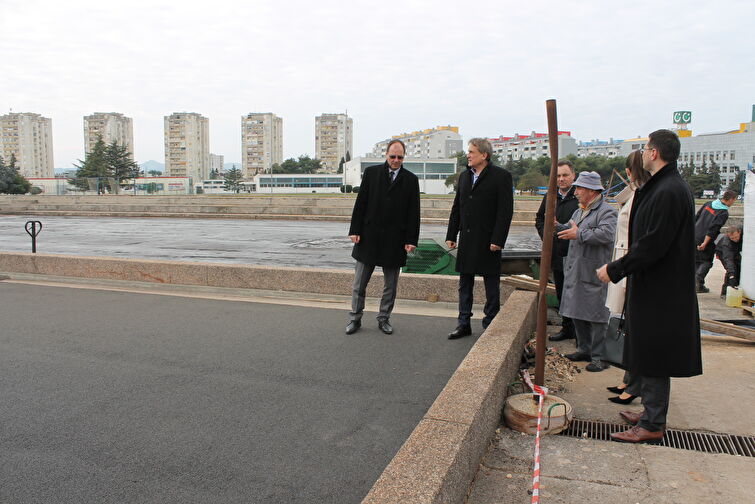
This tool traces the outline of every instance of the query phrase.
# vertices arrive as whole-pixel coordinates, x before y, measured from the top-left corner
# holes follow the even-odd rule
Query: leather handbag
[[[621,317],[610,317],[607,332],[606,330],[605,345],[602,360],[621,369],[625,369],[623,362],[625,334],[624,326],[625,320],[623,316]]]

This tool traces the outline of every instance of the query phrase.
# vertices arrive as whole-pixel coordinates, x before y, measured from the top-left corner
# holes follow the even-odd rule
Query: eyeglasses
[[[389,159],[393,160],[397,159],[402,160],[404,159],[404,156],[402,155],[389,155]]]
[[[641,149],[640,148],[640,153],[643,154],[647,151],[657,150],[653,147],[646,147]]]

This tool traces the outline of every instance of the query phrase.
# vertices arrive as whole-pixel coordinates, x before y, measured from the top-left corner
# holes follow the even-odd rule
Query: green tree
[[[133,179],[139,176],[140,172],[139,166],[131,159],[131,154],[127,146],[119,144],[117,141],[112,141],[105,149],[105,158],[109,172],[112,177],[116,178],[119,183],[126,179]]]
[[[232,192],[239,193],[241,188],[242,172],[234,164],[231,169],[226,172],[224,178],[224,189]]]
[[[0,193],[9,194],[24,194],[29,193],[32,187],[30,182],[20,174],[18,169],[16,166],[16,159],[14,154],[11,154],[8,166],[5,165],[1,156],[0,159]]]
[[[541,173],[541,172],[537,167],[533,167],[520,177],[516,188],[523,191],[535,191],[538,187],[547,186],[548,182],[548,177]]]
[[[351,159],[350,152],[348,151],[347,150],[345,158],[345,162],[349,162]]]
[[[339,162],[337,173],[342,175],[345,162],[345,158],[343,157],[342,157]]]
[[[153,177],[158,177],[162,175],[162,172],[153,169],[148,171],[148,174]]]
[[[321,162],[320,160],[311,158],[306,155],[301,155],[298,159],[290,158],[285,160],[280,166],[276,165],[272,166],[273,173],[292,174],[307,174],[316,173],[322,169]]]
[[[219,178],[219,174],[218,170],[213,168],[211,171],[209,176],[211,180],[217,179]]]
[[[86,155],[84,161],[80,160],[78,165],[74,165],[77,169],[74,180],[72,182],[75,186],[83,190],[90,190],[90,185],[89,179],[96,179],[97,185],[97,194],[105,193],[105,188],[104,179],[111,175],[109,168],[107,155],[106,151],[107,147],[99,135],[91,151]]]
[[[744,179],[746,170],[737,171],[735,178],[731,181],[727,187],[727,190],[732,190],[738,194],[742,194],[743,188]],[[739,170],[739,167],[733,167],[734,170]]]

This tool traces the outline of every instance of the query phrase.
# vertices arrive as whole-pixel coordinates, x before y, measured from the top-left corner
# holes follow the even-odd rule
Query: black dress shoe
[[[345,334],[350,335],[358,331],[361,327],[361,321],[350,321],[346,328]]]
[[[448,335],[448,339],[452,340],[461,338],[472,334],[471,326],[467,325],[459,325],[455,330]]]
[[[615,403],[624,405],[632,403],[638,396],[632,395],[630,394],[629,398],[623,399],[619,396],[613,397],[609,397],[608,400]]]
[[[625,389],[626,388],[621,388],[614,386],[610,387],[606,387],[606,389],[610,392],[617,394],[622,394]]]
[[[393,328],[389,322],[388,323],[388,319],[383,321],[378,321],[378,326],[381,331],[385,334],[389,335],[393,333]]]
[[[561,331],[551,336],[547,339],[550,341],[561,341],[571,339],[575,339],[575,335],[573,334],[563,332],[565,331]]]

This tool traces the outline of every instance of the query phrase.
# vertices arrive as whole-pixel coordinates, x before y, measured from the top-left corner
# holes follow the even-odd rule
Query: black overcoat
[[[501,273],[501,251],[491,252],[490,245],[494,244],[504,248],[513,214],[513,189],[511,173],[502,168],[489,164],[481,173],[476,183],[472,185],[472,171],[469,167],[459,175],[458,187],[450,215],[446,238],[447,241],[458,242],[458,251],[456,261],[456,270],[461,273],[487,275]]]
[[[625,340],[624,363],[629,370],[644,376],[663,377],[687,377],[702,374],[702,362],[698,305],[695,290],[695,270],[694,201],[689,187],[678,172],[675,161],[666,165],[637,190],[630,215],[629,250],[625,256],[608,264],[607,273],[614,283],[627,276],[626,307],[627,336]]]
[[[406,252],[404,246],[408,244],[416,246],[418,242],[420,222],[420,210],[419,185],[417,176],[403,167],[399,171],[394,182],[390,182],[389,167],[387,162],[381,165],[371,166],[365,169],[354,207],[349,231],[349,235],[360,235],[360,242],[353,247],[352,257],[359,261],[368,265],[386,267],[397,267],[406,265]]]
[[[557,201],[555,211],[555,217],[558,222],[562,224],[567,224],[571,217],[578,208],[579,204],[575,196],[575,186],[572,186],[567,193],[567,195],[562,197],[557,194]],[[557,233],[554,228],[551,269],[563,271],[563,261],[568,253],[571,240],[561,239],[557,238]],[[535,226],[541,239],[543,238],[545,219],[547,193],[543,198],[540,206],[536,214]]]

